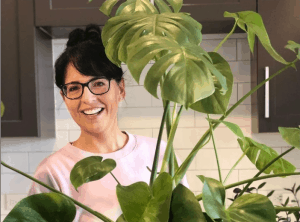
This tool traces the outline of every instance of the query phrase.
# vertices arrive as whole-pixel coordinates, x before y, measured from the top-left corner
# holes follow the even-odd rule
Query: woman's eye
[[[78,90],[78,87],[76,85],[75,87],[71,87],[70,86],[69,91],[73,91]]]
[[[105,84],[102,82],[97,82],[93,85],[97,87],[99,86],[103,86]]]

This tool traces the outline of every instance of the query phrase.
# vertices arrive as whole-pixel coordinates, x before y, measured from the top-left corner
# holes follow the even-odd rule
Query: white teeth
[[[98,113],[99,112],[104,108],[94,108],[96,109],[87,110],[83,111],[84,113],[89,115]]]

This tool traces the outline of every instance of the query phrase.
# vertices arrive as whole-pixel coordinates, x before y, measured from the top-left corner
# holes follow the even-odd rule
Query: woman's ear
[[[121,100],[125,99],[126,94],[125,89],[125,83],[124,78],[122,78],[119,84],[120,92]]]

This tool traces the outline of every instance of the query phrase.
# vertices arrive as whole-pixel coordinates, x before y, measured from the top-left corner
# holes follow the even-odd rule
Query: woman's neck
[[[94,153],[102,153],[102,154],[115,152],[118,150],[123,148],[127,143],[129,139],[129,136],[125,133],[121,132],[119,129],[113,132],[111,132],[106,131],[97,135],[97,136],[89,134],[83,131],[81,131],[81,135],[80,136],[72,145],[82,150]]]

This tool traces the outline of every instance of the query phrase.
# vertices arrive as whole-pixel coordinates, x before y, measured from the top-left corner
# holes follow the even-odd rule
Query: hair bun
[[[76,45],[81,42],[84,41],[84,31],[82,29],[78,28],[69,33],[69,39],[67,43],[67,47],[71,47]]]
[[[89,40],[97,42],[102,43],[101,36],[101,31],[99,27],[100,26],[98,26],[94,24],[91,24],[87,26],[85,32],[85,40],[87,41]]]

